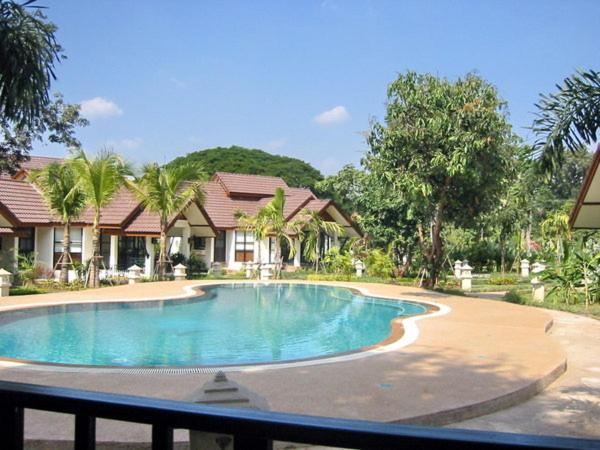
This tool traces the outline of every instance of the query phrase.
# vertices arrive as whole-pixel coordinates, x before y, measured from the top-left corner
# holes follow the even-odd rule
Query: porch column
[[[146,256],[144,263],[144,275],[148,277],[152,276],[154,272],[154,261],[155,257],[154,246],[152,243],[152,238],[147,236],[145,239],[146,252],[148,256]]]
[[[294,260],[294,267],[300,267],[301,265],[301,243],[299,239],[294,239],[294,244],[296,252],[295,251]]]
[[[182,234],[180,248],[180,252],[187,258],[191,257],[190,256],[190,250],[191,246],[190,243],[191,231],[189,226],[187,226],[182,229]]]
[[[14,239],[13,259],[14,273],[18,273],[18,266],[19,246],[19,237],[15,236]]]
[[[110,251],[108,268],[112,270],[117,270],[118,264],[118,236],[116,235],[111,235],[110,238]]]

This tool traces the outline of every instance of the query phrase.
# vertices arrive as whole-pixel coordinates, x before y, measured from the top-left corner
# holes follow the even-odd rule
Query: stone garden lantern
[[[173,267],[174,271],[174,277],[176,281],[181,281],[186,279],[187,273],[187,267],[181,263],[180,263]]]
[[[268,410],[269,408],[266,399],[233,381],[228,379],[224,372],[219,371],[213,380],[207,382],[190,396],[189,400],[196,403],[214,406],[237,408],[245,408],[261,410]],[[190,430],[190,450],[232,450],[234,447],[233,436],[231,435]],[[253,448],[249,444],[246,448]],[[272,441],[269,446],[272,450]]]
[[[11,283],[10,278],[12,274],[6,270],[1,268],[0,269],[0,297],[4,297],[9,296],[9,292],[11,285]]]
[[[460,279],[461,277],[461,270],[463,262],[460,260],[456,260],[454,264],[454,275],[456,279]]]
[[[360,278],[361,277],[362,277],[365,267],[364,263],[360,260],[356,260],[354,264],[354,266],[356,270],[356,276]]]
[[[523,278],[527,278],[529,277],[530,267],[530,261],[527,259],[522,259],[520,265],[521,271],[521,275]]]
[[[141,278],[141,274],[143,270],[142,268],[134,264],[135,265],[133,265],[127,269],[127,274],[129,282],[129,284],[135,284],[139,282]]]
[[[461,281],[461,289],[465,291],[470,291],[472,287],[472,272],[473,268],[467,263],[466,259],[461,268],[461,273],[460,277]]]
[[[545,297],[545,288],[544,284],[541,279],[541,273],[547,268],[544,264],[539,262],[535,262],[532,266],[533,279],[531,279],[532,291],[533,300],[539,302],[543,302]]]

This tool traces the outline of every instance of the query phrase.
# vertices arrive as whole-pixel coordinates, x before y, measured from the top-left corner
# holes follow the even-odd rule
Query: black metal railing
[[[257,450],[270,449],[274,440],[348,448],[369,449],[505,449],[529,448],[544,449],[568,448],[573,449],[600,449],[600,441],[596,440],[424,427],[318,417],[244,409],[222,408],[183,402],[19,383],[0,381],[0,449],[22,449],[24,444],[24,409],[30,409],[72,414],[75,418],[75,450],[89,450],[95,448],[95,429],[96,419],[101,418],[152,425],[152,449],[173,449],[173,429],[188,429],[223,434],[233,435],[235,450],[248,449]]]

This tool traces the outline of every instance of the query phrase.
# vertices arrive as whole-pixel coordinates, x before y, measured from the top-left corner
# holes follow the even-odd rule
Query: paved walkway
[[[448,315],[423,319],[417,323],[421,334],[415,343],[401,349],[353,361],[304,367],[231,373],[230,377],[267,398],[272,410],[308,414],[372,420],[430,424],[443,424],[505,408],[532,396],[564,371],[565,354],[553,336],[549,336],[545,331],[551,322],[551,316],[539,309],[488,300],[440,295],[415,288],[388,285],[341,283],[353,287],[364,287],[374,295],[439,302],[452,308]],[[0,368],[0,379],[174,399],[187,399],[189,394],[210,378],[210,374],[131,374],[81,373],[34,369],[23,367]],[[0,303],[4,307],[62,302],[170,297],[181,294],[182,288],[198,282],[166,282],[107,288],[91,291],[8,298]],[[29,439],[67,440],[72,438],[72,417],[39,412],[27,412],[26,434]],[[142,442],[149,438],[149,427],[99,420],[98,440]],[[177,439],[185,439],[185,434],[178,434]]]
[[[546,311],[554,318],[554,325],[549,334],[562,345],[567,354],[568,371],[542,393],[519,405],[491,414],[450,425],[451,427],[536,434],[588,437],[600,439],[600,321],[559,311]]]

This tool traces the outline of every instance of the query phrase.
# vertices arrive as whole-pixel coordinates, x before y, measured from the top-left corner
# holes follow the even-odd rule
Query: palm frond
[[[585,145],[597,142],[600,128],[600,73],[593,70],[585,71],[580,71],[564,80],[562,85],[557,85],[558,92],[540,96],[540,100],[537,106],[538,112],[533,124],[532,129],[538,137],[533,147],[534,153],[544,173],[551,174],[565,161],[565,151],[575,152]]]

